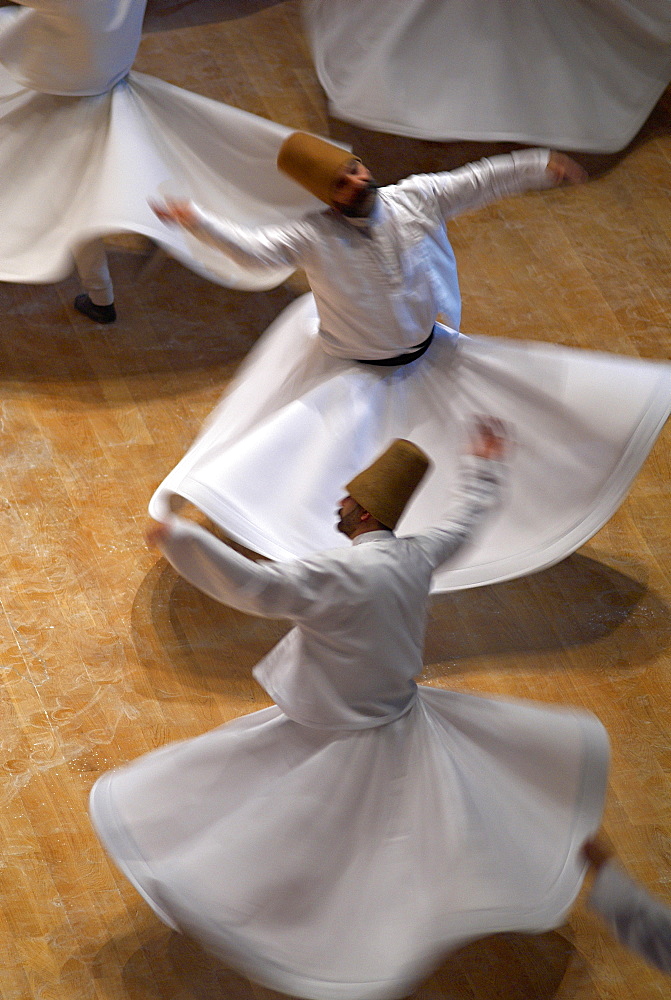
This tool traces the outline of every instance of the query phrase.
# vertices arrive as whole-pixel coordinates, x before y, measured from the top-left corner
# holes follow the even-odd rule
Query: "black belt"
[[[420,357],[426,352],[434,337],[435,326],[425,341],[411,351],[394,357],[378,359],[355,359],[360,363],[378,366],[393,366],[406,365],[414,361]]]

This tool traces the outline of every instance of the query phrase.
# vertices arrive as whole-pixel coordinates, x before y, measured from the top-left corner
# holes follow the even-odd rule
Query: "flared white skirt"
[[[441,140],[456,139],[510,141],[595,152],[611,152],[622,149],[636,134],[671,79],[671,6],[664,0],[457,0],[303,0],[305,22],[317,73],[335,116],[377,130],[425,139]]]
[[[403,535],[433,525],[447,512],[468,430],[474,416],[489,415],[506,420],[514,440],[503,501],[468,546],[434,576],[434,591],[446,591],[498,582],[551,566],[586,542],[618,508],[667,418],[671,404],[671,364],[502,338],[466,337],[441,327],[425,355],[408,366],[384,368],[333,358],[322,349],[313,297],[307,294],[287,308],[256,345],[199,438],[154,494],[149,513],[161,520],[174,493],[194,503],[236,540],[265,556],[286,561],[349,543],[336,531],[335,507],[350,479],[367,465],[396,437],[410,438],[429,454],[435,464],[396,530]]]
[[[269,269],[262,274],[241,267],[177,227],[168,227],[157,219],[147,202],[168,194],[193,200],[217,214],[246,225],[283,222],[321,204],[276,170],[276,158],[280,145],[290,130],[267,120],[198,95],[143,74],[132,72],[108,93],[90,97],[57,97],[21,87],[0,67],[0,281],[47,282],[63,279],[73,269],[72,251],[97,237],[129,231],[147,236],[187,266],[224,285],[248,289],[271,288],[289,276],[290,268]]]
[[[470,940],[502,930],[542,931],[560,924],[579,890],[585,867],[580,846],[599,826],[607,777],[608,743],[604,730],[592,715],[525,702],[491,699],[422,687],[412,709],[394,722],[376,728],[344,733],[299,726],[275,707],[243,717],[198,738],[165,747],[101,778],[92,790],[90,815],[108,853],[166,923],[197,938],[206,948],[266,986],[317,1000],[373,1000],[404,996],[452,950]]]

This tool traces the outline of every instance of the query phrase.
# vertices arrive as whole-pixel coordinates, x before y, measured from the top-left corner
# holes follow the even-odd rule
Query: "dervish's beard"
[[[336,530],[351,538],[351,533],[357,525],[359,521],[360,510],[356,509],[346,514],[344,514],[340,511],[335,512],[339,518],[336,525]]]
[[[374,179],[371,178],[364,187],[358,191],[353,201],[348,205],[337,206],[343,215],[354,218],[365,218],[370,214],[374,205],[378,186]]]

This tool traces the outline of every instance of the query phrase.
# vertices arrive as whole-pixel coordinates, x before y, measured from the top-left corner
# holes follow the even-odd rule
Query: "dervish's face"
[[[351,496],[347,495],[339,501],[337,515],[339,518],[337,525],[337,530],[342,533],[351,538],[353,534],[361,524],[361,514],[363,509]]]
[[[353,217],[365,218],[369,215],[374,205],[377,189],[377,185],[367,167],[358,160],[353,159],[343,166],[333,186],[332,201],[333,207],[344,214]]]

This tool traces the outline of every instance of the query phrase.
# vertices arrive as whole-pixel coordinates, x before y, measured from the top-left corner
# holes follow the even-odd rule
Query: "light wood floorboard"
[[[269,994],[205,956],[195,945],[164,928],[107,860],[88,825],[87,793],[99,773],[171,740],[188,737],[269,703],[249,671],[285,629],[215,605],[184,583],[142,543],[146,506],[151,491],[181,456],[246,353],[274,316],[303,288],[299,277],[267,294],[244,294],[215,287],[168,259],[141,279],[150,249],[133,237],[112,243],[112,264],[120,319],[113,328],[96,327],[72,310],[76,279],[50,286],[0,285],[1,456],[0,715],[0,995],[6,1000],[201,1000],[219,997],[266,1000]],[[605,826],[632,871],[671,902],[671,489],[668,428],[662,435],[622,509],[588,546],[559,566],[525,580],[436,600],[429,629],[425,680],[432,684],[585,706],[603,719],[613,742],[613,768]],[[586,159],[595,177],[586,187],[518,198],[458,220],[450,228],[461,269],[466,332],[544,340],[653,358],[668,358],[671,293],[671,102],[667,93],[636,143],[622,157]],[[151,3],[137,69],[288,124],[352,139],[384,181],[415,170],[452,165],[481,154],[485,146],[415,142],[365,133],[330,120],[301,34],[298,2],[163,1]],[[671,997],[671,981],[648,969],[611,941],[580,901],[564,927],[540,936],[506,935],[481,941],[449,959],[417,993],[421,1000],[657,1000]]]

